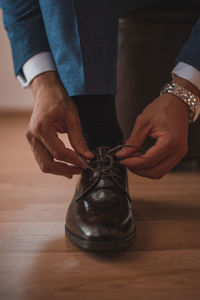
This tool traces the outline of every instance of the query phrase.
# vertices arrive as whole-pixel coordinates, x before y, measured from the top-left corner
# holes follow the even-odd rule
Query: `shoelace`
[[[100,167],[94,168],[88,163],[83,160],[84,156],[82,154],[78,153],[79,158],[81,162],[82,162],[84,166],[94,172],[97,171],[103,173],[108,170],[112,168],[114,160],[112,155],[114,151],[115,152],[116,152],[121,149],[126,147],[127,148],[133,148],[139,150],[134,154],[127,157],[128,158],[133,157],[137,157],[142,155],[145,153],[145,149],[143,147],[139,147],[131,145],[119,145],[117,146],[112,148],[108,150],[106,154],[104,156],[103,160],[97,159],[91,162],[93,163],[93,164],[97,162],[102,162],[106,161],[106,157],[110,159],[110,161],[109,165],[104,168],[102,167],[101,169]],[[114,161],[117,162],[121,161],[120,160],[119,158],[118,161]]]

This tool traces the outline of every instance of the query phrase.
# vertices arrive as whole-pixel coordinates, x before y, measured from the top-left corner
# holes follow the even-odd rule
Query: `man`
[[[193,122],[199,115],[198,105],[200,92],[198,86],[185,75],[180,77],[177,70],[173,76],[173,83],[166,86],[159,97],[150,103],[138,117],[135,123],[132,133],[126,141],[124,147],[120,146],[123,142],[123,136],[119,127],[115,111],[117,40],[118,18],[118,2],[114,0],[86,0],[82,1],[74,0],[52,1],[36,0],[0,0],[4,18],[4,23],[10,39],[15,69],[15,73],[24,85],[30,85],[35,99],[35,104],[29,126],[27,137],[31,145],[35,157],[42,171],[72,178],[73,174],[81,174],[74,196],[67,213],[66,222],[66,234],[74,243],[82,248],[90,250],[107,250],[120,249],[128,246],[135,237],[136,229],[132,211],[131,200],[128,194],[126,167],[138,175],[153,178],[161,178],[177,164],[187,152],[188,121]],[[200,67],[199,53],[200,49],[199,32],[200,25],[198,22],[191,36],[176,62],[184,62],[188,67],[196,72]],[[67,133],[73,150],[67,148],[58,137],[57,133]],[[156,139],[155,145],[145,152],[142,147],[147,137]]]

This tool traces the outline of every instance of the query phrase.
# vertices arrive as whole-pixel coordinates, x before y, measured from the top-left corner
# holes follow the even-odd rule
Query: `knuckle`
[[[142,114],[139,114],[136,119],[138,121],[140,121],[142,118]]]
[[[64,160],[65,156],[64,153],[58,151],[54,151],[53,153],[53,157],[57,160]]]
[[[164,176],[164,174],[162,173],[157,172],[159,173],[154,173],[150,175],[151,177],[150,178],[155,180],[162,179]]]
[[[136,120],[136,122],[142,125],[148,125],[150,121],[149,119],[145,114],[141,113],[142,114],[139,114]]]
[[[42,171],[44,173],[51,173],[51,169],[50,166],[43,163],[40,165],[41,172]]]
[[[76,122],[77,120],[77,115],[74,113],[70,113],[69,116],[69,120],[72,122]]]
[[[136,119],[136,123],[140,123],[139,124],[144,122],[144,116],[141,114],[139,114]]]
[[[77,124],[79,119],[78,118],[76,114],[69,112],[69,114],[67,116],[68,124],[69,128],[72,126],[74,126],[74,124]]]
[[[147,160],[144,164],[144,168],[148,168],[147,169],[151,167],[152,166],[152,162],[148,161]]]
[[[26,134],[26,137],[29,142],[31,142],[32,138],[32,134],[30,130],[28,130]]]
[[[44,131],[44,126],[42,122],[38,122],[33,129],[34,134],[37,136],[41,135]]]

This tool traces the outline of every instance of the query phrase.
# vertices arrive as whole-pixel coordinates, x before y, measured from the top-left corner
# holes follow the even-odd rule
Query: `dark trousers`
[[[126,139],[132,130],[135,121],[138,114],[143,110],[145,106],[158,96],[163,85],[171,80],[171,72],[174,66],[175,60],[187,39],[198,16],[198,12],[191,10],[156,10],[154,9],[121,15],[119,22],[118,49],[118,86],[116,102],[119,122]],[[200,119],[195,123],[190,125],[189,136],[189,157],[200,159]]]

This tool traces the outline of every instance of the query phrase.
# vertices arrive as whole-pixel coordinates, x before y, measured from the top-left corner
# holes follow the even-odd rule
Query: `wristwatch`
[[[188,106],[189,110],[189,122],[191,123],[195,122],[200,114],[200,97],[199,97],[196,95],[195,95],[183,87],[175,83],[172,82],[170,83],[165,84],[160,93],[160,94],[169,93],[167,94],[172,94],[176,96],[181,100],[185,102]]]

